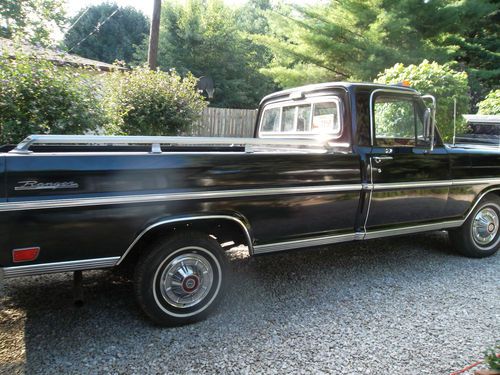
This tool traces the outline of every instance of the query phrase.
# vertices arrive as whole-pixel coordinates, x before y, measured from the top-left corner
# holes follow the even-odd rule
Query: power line
[[[68,53],[72,51],[75,47],[77,47],[87,39],[91,36],[97,32],[99,32],[100,28],[101,27],[112,17],[121,9],[117,8],[112,14],[105,19],[102,23],[100,22],[95,26],[93,31],[91,32],[85,37],[76,44],[71,47],[68,51]]]
[[[66,33],[72,29],[80,20],[89,10],[90,8],[90,6],[85,9],[85,10],[76,20],[66,31]]]

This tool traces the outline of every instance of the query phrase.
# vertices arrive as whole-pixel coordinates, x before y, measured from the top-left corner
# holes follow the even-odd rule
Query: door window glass
[[[413,100],[393,97],[381,97],[376,98],[374,108],[375,144],[381,146],[415,146],[418,139],[424,140],[424,128],[422,119],[417,115],[417,111]]]

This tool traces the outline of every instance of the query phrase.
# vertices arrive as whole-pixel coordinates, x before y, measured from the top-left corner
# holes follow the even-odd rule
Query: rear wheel
[[[155,323],[166,326],[180,325],[194,322],[205,318],[220,300],[224,290],[226,275],[226,262],[222,249],[216,240],[204,234],[191,232],[179,234],[153,245],[150,252],[138,263],[135,273],[135,291],[138,302],[143,310]]]
[[[488,195],[478,204],[463,225],[459,228],[450,232],[450,237],[455,248],[462,254],[466,256],[479,258],[492,255],[497,252],[500,246],[500,198],[494,195]]]

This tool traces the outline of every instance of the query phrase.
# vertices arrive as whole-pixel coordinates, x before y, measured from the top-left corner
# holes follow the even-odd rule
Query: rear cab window
[[[337,139],[341,137],[342,133],[342,122],[340,98],[333,96],[300,100],[267,104],[262,113],[259,125],[259,138],[287,137],[304,138],[315,138],[319,136],[323,136],[332,139]]]

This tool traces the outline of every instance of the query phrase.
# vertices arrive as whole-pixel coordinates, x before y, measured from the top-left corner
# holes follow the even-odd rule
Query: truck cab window
[[[297,127],[297,132],[310,132],[311,128],[311,106],[309,105],[300,105],[302,106],[298,106]]]
[[[339,107],[340,103],[338,98],[329,97],[331,98],[313,99],[306,99],[299,102],[295,101],[291,101],[283,103],[271,103],[265,108],[261,118],[259,136],[264,137],[282,136],[285,134],[291,136],[301,137],[309,135],[312,136],[323,134],[327,134],[332,136],[332,138],[338,138],[342,131]]]
[[[291,107],[284,107],[283,109],[281,127],[281,131],[284,132],[290,132],[294,130],[295,107],[289,106]]]
[[[423,119],[419,116],[419,112],[414,100],[410,98],[406,99],[401,97],[379,96],[375,101],[374,108],[375,144],[378,146],[414,146],[424,144],[424,130]]]
[[[331,105],[334,103],[318,103],[314,105],[314,114],[312,124],[312,129],[321,132],[326,132],[334,134],[338,134],[340,131],[340,126],[337,109],[337,106]]]
[[[270,132],[274,132],[279,130],[280,112],[279,108],[273,108],[265,110],[262,119],[262,131]]]

